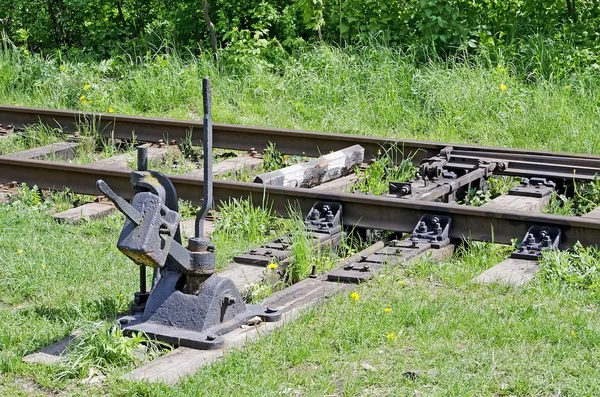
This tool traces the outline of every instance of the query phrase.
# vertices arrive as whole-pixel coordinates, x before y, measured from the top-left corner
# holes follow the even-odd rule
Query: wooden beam
[[[20,159],[47,160],[48,158],[54,159],[59,159],[65,161],[72,160],[75,156],[75,150],[78,145],[77,143],[64,142],[60,142],[41,147],[9,154],[5,155],[5,157]]]
[[[263,159],[249,154],[245,154],[240,156],[235,157],[213,164],[213,175],[222,175],[231,172],[239,172],[245,169],[250,170],[255,170],[263,164]],[[184,174],[183,176],[188,176],[200,178],[203,178],[203,168],[194,170]]]
[[[112,203],[104,202],[91,202],[78,207],[72,208],[62,212],[53,215],[54,219],[60,222],[65,222],[71,224],[78,224],[85,220],[102,218],[113,213],[116,209]]]
[[[510,285],[517,286],[528,284],[539,270],[538,260],[525,260],[521,259],[507,258],[474,278],[472,281],[478,283],[485,283],[498,282]],[[545,206],[549,204],[551,196],[549,195],[539,198],[514,195],[502,195],[482,206],[483,208],[499,209],[507,211],[526,212],[540,213]],[[525,236],[515,236],[515,238],[521,239]]]
[[[355,145],[348,148],[322,156],[316,159],[257,176],[253,182],[268,185],[309,188],[334,179],[347,175],[352,172],[355,166],[359,166],[364,161],[364,149],[359,145]]]
[[[128,164],[133,162],[135,170],[136,158],[136,153],[125,153],[120,155],[115,156],[105,159],[94,162],[88,165],[95,167],[113,169],[129,169]],[[149,147],[148,150],[148,159],[154,161],[159,161],[165,159],[167,154],[167,148],[159,148]]]
[[[312,190],[320,191],[339,192],[345,192],[349,191],[351,187],[355,184],[359,177],[354,173],[335,179],[328,182],[323,183],[319,185],[312,187]]]

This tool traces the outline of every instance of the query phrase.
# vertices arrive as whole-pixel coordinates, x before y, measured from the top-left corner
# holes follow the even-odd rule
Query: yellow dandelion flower
[[[86,97],[84,96],[86,95],[82,95],[78,98],[82,101],[84,101]]]
[[[89,84],[85,84],[83,87],[84,90],[87,90],[91,87],[90,86]]]
[[[43,269],[45,269],[45,265],[46,266],[43,262],[41,265],[42,270]]]
[[[386,307],[384,310],[385,313],[389,313],[393,310],[389,307]]]
[[[502,91],[502,92],[506,91],[507,87],[505,84],[501,84],[500,87],[500,91]]]
[[[275,263],[269,263],[267,266],[268,268],[273,270],[277,268],[279,266]]]
[[[571,329],[570,333],[571,335],[571,337],[575,337],[575,331]]]
[[[569,90],[573,87],[571,85],[567,85],[563,88],[566,90]]]
[[[108,113],[114,113],[114,110],[111,106],[108,110]]]
[[[23,250],[21,249],[19,249],[15,252],[19,255],[22,255],[23,254]]]
[[[392,341],[395,340],[396,336],[394,333],[388,333],[386,336],[387,339]]]
[[[403,286],[407,284],[403,281],[401,281],[400,280],[399,285]]]
[[[354,301],[358,301],[359,299],[359,294],[356,292],[354,292],[350,294],[350,298]]]

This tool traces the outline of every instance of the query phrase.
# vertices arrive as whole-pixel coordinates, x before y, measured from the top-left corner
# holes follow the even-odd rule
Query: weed
[[[553,250],[546,250],[542,251],[542,257],[540,261],[540,275],[543,280],[547,282],[556,282],[575,287],[592,289],[600,291],[600,252],[597,247],[583,247],[580,243],[576,243],[571,252],[567,251]]]
[[[166,150],[166,156],[159,160],[155,160],[149,159],[148,164],[148,169],[158,171],[168,175],[173,174],[175,175],[187,173],[198,168],[177,146],[171,145],[167,145]],[[137,168],[137,164],[130,164],[130,168],[134,169]]]
[[[143,362],[157,357],[167,350],[170,350],[170,346],[163,343],[147,339],[142,333],[135,333],[129,337],[125,336],[118,325],[102,322],[89,324],[83,328],[83,332],[75,338],[67,350],[66,361],[62,363],[58,375],[59,379],[76,377],[83,378],[93,373],[107,374],[116,370],[141,364]]]
[[[467,193],[464,199],[460,204],[472,206],[481,206],[487,203],[491,200],[491,193],[489,190],[485,190],[477,188],[471,188],[467,190]]]
[[[278,236],[282,228],[281,220],[277,218],[265,201],[261,207],[254,206],[251,199],[237,199],[233,198],[228,201],[219,203],[219,210],[221,217],[215,220],[215,229],[211,238],[216,247],[217,259],[217,267],[221,267],[228,263],[237,254],[248,250]]]
[[[553,193],[549,204],[542,212],[560,215],[575,216],[581,216],[593,210],[600,205],[600,177],[596,174],[593,181],[584,183],[579,183],[573,180],[573,194],[570,199],[564,194]]]
[[[355,172],[358,177],[358,181],[353,185],[352,190],[376,195],[380,195],[388,192],[389,188],[389,182],[404,182],[416,178],[417,170],[412,161],[413,156],[404,159],[403,154],[396,149],[391,148],[382,153],[378,152],[379,157],[372,162],[369,167],[363,170],[359,167],[355,167]],[[403,160],[396,164],[398,159]]]
[[[262,301],[273,294],[274,288],[272,284],[266,280],[260,282],[248,284],[245,288],[241,293],[244,300],[248,303],[258,303]]]
[[[0,139],[0,155],[3,155],[35,148],[59,142],[63,139],[63,133],[60,129],[41,124],[35,124],[37,125],[26,126],[23,130],[4,138]]]
[[[288,166],[287,162],[287,158],[280,152],[276,148],[276,144],[269,142],[269,143],[263,152],[263,167],[266,172],[270,172]]]
[[[466,240],[458,246],[455,253],[451,259],[446,261],[437,261],[427,257],[417,261],[408,267],[406,275],[429,280],[439,281],[453,285],[463,285],[468,282],[475,276],[484,270],[504,260],[510,252],[515,249],[513,247],[484,242],[477,242]]]
[[[203,148],[193,145],[191,132],[188,131],[186,134],[186,138],[180,143],[179,148],[184,157],[189,160],[195,163],[198,163],[203,160],[204,152]]]
[[[507,194],[510,189],[516,186],[520,183],[520,178],[505,176],[500,176],[498,177],[493,177],[486,180],[483,187],[468,189],[467,193],[464,199],[460,204],[475,206],[480,206],[489,202],[493,199],[501,195]]]
[[[216,179],[231,180],[241,182],[253,182],[256,175],[267,171],[262,166],[255,169],[251,169],[245,166],[241,168],[221,174],[215,176]]]

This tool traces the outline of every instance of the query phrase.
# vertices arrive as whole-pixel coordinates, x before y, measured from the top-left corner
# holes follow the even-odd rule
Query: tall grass
[[[600,73],[592,67],[576,67],[567,75],[542,75],[532,78],[509,58],[465,55],[419,64],[407,53],[383,47],[348,48],[342,49],[323,45],[304,49],[278,61],[272,68],[259,67],[231,68],[226,64],[215,66],[208,54],[182,56],[173,51],[129,60],[125,57],[98,62],[77,63],[55,56],[28,55],[8,45],[0,53],[0,67],[4,74],[0,81],[0,102],[14,104],[172,117],[202,118],[201,78],[207,74],[213,79],[214,121],[223,122],[444,141],[594,153],[600,153],[600,143],[596,133],[600,124],[598,117]]]

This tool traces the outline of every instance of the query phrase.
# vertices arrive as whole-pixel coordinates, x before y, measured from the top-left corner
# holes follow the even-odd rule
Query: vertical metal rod
[[[211,86],[209,78],[205,77],[203,80],[203,104],[204,110],[203,133],[203,166],[204,176],[203,203],[201,208],[197,214],[195,224],[195,238],[204,237],[204,220],[212,205],[213,195],[212,155],[213,144],[212,129],[211,106]]]
[[[142,145],[137,147],[137,167],[138,171],[147,171],[148,167],[148,148],[146,145]]]
[[[148,163],[148,148],[146,145],[142,145],[137,148],[137,165],[138,171],[147,171]],[[140,293],[144,294],[147,290],[146,279],[146,267],[140,264],[139,269],[139,277]]]

